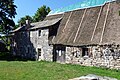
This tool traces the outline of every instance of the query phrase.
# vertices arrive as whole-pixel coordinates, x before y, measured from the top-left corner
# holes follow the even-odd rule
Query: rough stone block
[[[117,80],[117,79],[104,76],[105,77],[95,75],[93,74],[89,74],[89,75],[76,78],[72,79],[68,79],[71,80]]]

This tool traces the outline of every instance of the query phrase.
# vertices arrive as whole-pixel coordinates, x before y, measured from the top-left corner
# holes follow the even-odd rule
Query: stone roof
[[[46,20],[33,23],[31,23],[29,27],[26,25],[21,26],[16,29],[10,32],[12,33],[16,32],[23,31],[35,30],[39,29],[46,28],[55,24],[61,20],[62,18],[61,16],[60,18],[50,19],[52,20],[46,19]],[[27,27],[28,27],[28,28],[27,29]]]
[[[56,19],[48,20],[41,21],[39,22],[33,23],[30,25],[34,27],[30,28],[30,30],[38,29],[48,27],[53,25],[60,21],[62,18],[57,18]]]
[[[25,26],[21,26],[16,29],[10,32],[12,33],[20,31],[25,31]]]

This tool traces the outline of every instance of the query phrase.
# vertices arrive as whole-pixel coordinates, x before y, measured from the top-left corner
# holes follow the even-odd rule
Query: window
[[[119,12],[119,17],[120,15],[120,10]]]
[[[24,50],[23,46],[22,47],[21,45],[19,49],[20,53],[24,52]]]
[[[29,53],[30,51],[30,47],[28,45],[26,48],[26,53]]]
[[[88,56],[88,48],[82,48],[82,56]]]
[[[41,56],[41,48],[38,48],[38,56]]]
[[[33,31],[30,31],[30,37],[33,37]]]
[[[28,47],[28,54],[30,50],[30,47]]]
[[[30,33],[31,32],[27,31],[27,37],[30,37]]]
[[[38,31],[38,36],[41,36],[41,30]]]
[[[62,52],[63,51],[59,50],[59,56],[62,56]]]

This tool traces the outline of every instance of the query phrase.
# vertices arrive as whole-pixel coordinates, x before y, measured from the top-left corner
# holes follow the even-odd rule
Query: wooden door
[[[56,46],[55,48],[54,46],[53,55],[53,61],[60,62],[65,62],[65,50],[66,50],[64,46]]]

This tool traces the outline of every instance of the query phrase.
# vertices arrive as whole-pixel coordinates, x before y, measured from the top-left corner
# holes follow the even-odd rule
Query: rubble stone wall
[[[44,60],[48,61],[52,61],[52,56],[53,58],[52,53],[53,47],[51,46],[49,46],[48,41],[48,37],[49,33],[48,35],[49,30],[48,29],[44,29],[43,31],[42,29],[40,34],[38,30],[34,31],[29,31],[31,32],[27,31],[19,32],[15,33],[14,37],[13,38],[12,43],[13,47],[12,45],[12,50],[14,54],[15,55],[28,59]],[[42,49],[41,50],[41,56],[38,55],[38,48]]]
[[[91,46],[93,47],[86,47],[88,48],[88,52],[87,50],[85,54],[83,57],[83,52],[82,47],[67,47],[66,50],[66,63],[77,64],[79,64],[85,66],[93,66],[100,67],[104,67],[112,69],[120,69],[120,50],[118,46],[112,46],[114,47],[109,46],[95,47]]]
[[[36,55],[38,54],[35,55],[39,58],[37,59],[40,60],[52,61],[52,56],[53,58],[52,53],[53,47],[51,46],[49,46],[48,42],[48,38],[49,32],[48,34],[49,30],[47,29],[43,29],[45,30],[41,30],[40,36],[37,35],[39,35],[39,31],[38,30],[36,31],[31,32],[30,34],[31,36],[30,37],[32,44],[33,42],[34,48],[35,48],[37,53],[38,53],[37,49],[40,48],[41,50],[41,56]]]

